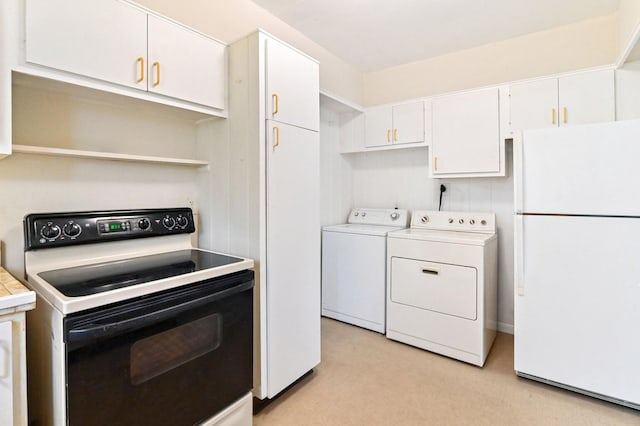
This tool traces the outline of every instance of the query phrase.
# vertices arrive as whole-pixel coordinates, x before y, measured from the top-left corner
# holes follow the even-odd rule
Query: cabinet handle
[[[563,107],[563,122],[566,123],[567,123],[567,108],[565,107]]]
[[[145,78],[145,66],[144,64],[145,62],[143,57],[139,57],[137,58],[137,62],[139,65],[139,77],[136,82],[138,83],[142,82]]]
[[[279,98],[277,94],[275,93],[273,94],[272,95],[272,102],[273,110],[272,115],[276,115],[279,111]]]
[[[7,344],[0,342],[0,356],[2,359],[0,366],[2,367],[2,371],[0,374],[1,379],[9,378],[11,371],[11,348]]]
[[[389,128],[387,131],[387,142],[390,143],[391,141],[391,131]]]
[[[394,141],[397,141],[398,139],[398,130],[396,129],[394,129]]]
[[[552,108],[552,124],[556,125],[556,109],[554,108]]]
[[[279,146],[279,128],[276,126],[274,126],[273,129],[273,133],[274,139],[273,148],[275,151],[275,148]]]
[[[438,275],[439,273],[439,271],[435,269],[429,269],[423,268],[422,271],[422,273],[434,275]]]
[[[438,169],[438,157],[436,157],[438,156],[434,157],[434,171],[437,171]]]
[[[156,61],[156,62],[153,63],[154,72],[155,70],[156,79],[153,84],[153,87],[155,87],[159,85],[161,80],[160,63]]]

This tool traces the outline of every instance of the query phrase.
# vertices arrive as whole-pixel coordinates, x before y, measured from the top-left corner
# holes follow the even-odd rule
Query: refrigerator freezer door
[[[563,217],[559,216],[524,216],[518,237],[522,245],[520,294],[515,295],[515,371],[638,405],[640,400],[640,341],[637,337],[640,314],[640,218]]]
[[[638,187],[640,180],[640,120],[625,121],[551,129],[529,130],[517,135],[514,144],[515,205],[517,212],[537,213],[636,216],[640,215],[640,199]]]

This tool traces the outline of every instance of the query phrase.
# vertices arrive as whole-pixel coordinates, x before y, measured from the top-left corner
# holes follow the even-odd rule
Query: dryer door
[[[428,262],[398,257],[391,257],[391,289],[390,296],[392,302],[406,305],[471,320],[475,320],[477,316],[477,270],[472,267],[433,262]]]

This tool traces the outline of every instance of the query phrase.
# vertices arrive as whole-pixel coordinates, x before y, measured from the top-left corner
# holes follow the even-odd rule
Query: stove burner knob
[[[459,221],[459,224],[464,224],[464,219],[459,219],[458,223]]]
[[[184,228],[186,227],[188,223],[188,219],[187,218],[183,216],[179,216],[176,221],[178,226],[182,228]]]
[[[398,219],[399,215],[397,212],[392,212],[390,216],[392,220],[394,220]]]
[[[476,224],[475,223],[475,220],[473,219],[472,219],[468,222],[472,225]]]
[[[449,218],[448,221],[449,224],[452,224],[454,222],[453,218]]]
[[[78,224],[73,222],[68,222],[63,228],[63,234],[69,237],[74,237],[78,236],[81,232],[81,228]]]
[[[150,228],[151,223],[150,223],[149,219],[145,218],[141,218],[138,223],[138,227],[142,230],[146,230]]]
[[[486,225],[487,223],[487,221],[483,219],[482,221],[481,219],[481,225]]]
[[[425,217],[424,215],[421,219],[421,222],[425,223],[429,222],[429,217],[425,215]]]
[[[366,212],[362,212],[362,215],[360,216],[365,217],[366,216]]]
[[[43,227],[41,231],[41,235],[45,238],[50,240],[54,240],[60,236],[61,234],[61,230],[59,226],[52,223],[49,223]]]
[[[174,228],[175,224],[175,219],[169,216],[167,216],[163,218],[162,222],[165,227],[165,228],[170,229]]]

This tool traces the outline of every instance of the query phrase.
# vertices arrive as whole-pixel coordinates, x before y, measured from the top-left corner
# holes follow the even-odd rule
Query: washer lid
[[[376,225],[360,224],[341,224],[339,225],[332,225],[323,227],[323,231],[328,232],[348,233],[355,234],[360,234],[378,236],[386,236],[388,232],[405,229],[404,227]]]
[[[483,245],[498,237],[496,233],[489,234],[485,233],[450,231],[428,230],[424,229],[409,228],[388,233],[388,238],[410,239],[437,242],[441,242],[457,244],[476,245]]]

